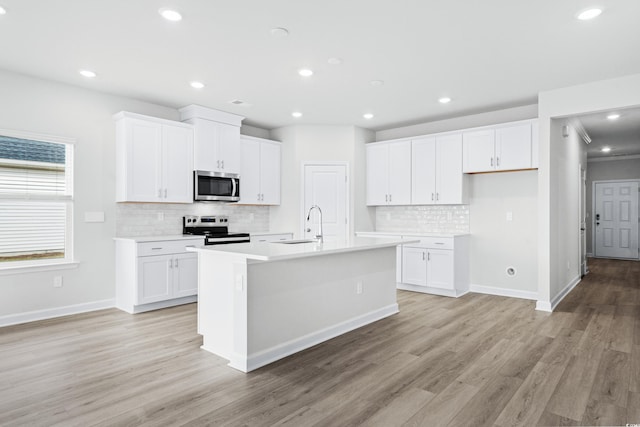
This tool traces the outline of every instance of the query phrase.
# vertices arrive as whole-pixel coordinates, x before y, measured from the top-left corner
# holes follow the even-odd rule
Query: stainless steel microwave
[[[236,202],[240,200],[240,186],[238,174],[195,170],[194,173],[194,201],[211,201]]]

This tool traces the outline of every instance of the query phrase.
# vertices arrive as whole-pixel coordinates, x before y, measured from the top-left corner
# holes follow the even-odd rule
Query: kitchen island
[[[407,242],[397,239],[355,237],[348,242],[261,242],[188,248],[198,253],[198,333],[203,336],[202,348],[229,360],[229,366],[247,372],[357,328],[397,313],[395,270],[396,270],[396,245]]]

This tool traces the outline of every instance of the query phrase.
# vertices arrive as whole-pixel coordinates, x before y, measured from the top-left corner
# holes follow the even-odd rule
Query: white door
[[[320,215],[317,209],[312,212],[308,222],[307,216],[311,207],[315,205],[319,206],[322,212],[322,223],[324,242],[339,241],[344,241],[348,240],[347,179],[346,164],[324,164],[320,165],[308,164],[304,166],[304,188],[302,225],[304,239],[311,239],[316,236],[319,226]]]
[[[261,198],[260,183],[260,142],[249,139],[241,139],[240,145],[241,147],[241,154],[240,191],[240,204],[258,204]]]
[[[369,144],[366,148],[366,204],[372,206],[388,204],[388,197],[389,193],[388,188],[389,163],[388,154],[388,144]]]
[[[186,128],[162,125],[162,144],[163,148],[162,159],[162,201],[166,202],[183,203],[193,203],[193,131]]]
[[[401,282],[403,283],[420,286],[427,286],[427,250],[423,248],[409,247],[404,246],[402,249],[402,278]]]
[[[410,203],[423,205],[436,203],[436,139],[433,137],[426,137],[412,140],[412,161],[411,172],[412,174],[411,187],[412,194]]]
[[[128,159],[127,166],[127,201],[148,202],[155,202],[160,201],[161,192],[162,146],[162,128],[160,124],[134,119],[127,119],[126,123]]]
[[[173,289],[172,296],[176,298],[194,295],[197,295],[197,285],[198,271],[197,266],[198,261],[197,254],[188,254],[174,255],[173,262]]]
[[[260,177],[261,201],[263,204],[276,205],[280,204],[280,200],[281,149],[280,144],[262,142],[260,150]]]
[[[389,144],[389,205],[407,205],[411,204],[411,141],[403,141]]]
[[[240,173],[240,166],[241,162],[240,155],[240,128],[236,126],[226,124],[218,123],[218,145],[217,154],[220,161],[220,171],[228,173]]]
[[[638,182],[601,182],[595,184],[595,208],[594,217],[595,239],[595,256],[630,259],[638,259]]]
[[[495,165],[498,170],[510,170],[527,169],[531,168],[531,159],[532,141],[531,123],[496,129],[496,154]]]
[[[172,293],[171,287],[173,272],[173,262],[171,254],[162,256],[156,256],[142,257],[138,258],[138,289],[136,301],[138,305],[167,300],[171,297]]]
[[[583,276],[588,273],[587,260],[586,237],[586,170],[580,165],[580,198],[579,207],[580,213],[579,217],[580,225],[580,244],[581,250],[580,255],[581,275]]]
[[[479,131],[467,132],[463,133],[463,171],[466,173],[493,171],[495,168],[495,130],[483,130]]]
[[[432,287],[453,290],[454,288],[454,279],[453,274],[454,270],[453,255],[453,251],[447,250],[429,249],[427,252],[427,286]]]
[[[462,160],[462,134],[453,134],[435,138],[437,142],[436,149],[437,153],[436,170],[436,203],[441,204],[459,204],[463,202],[463,196],[462,191],[463,183]]]

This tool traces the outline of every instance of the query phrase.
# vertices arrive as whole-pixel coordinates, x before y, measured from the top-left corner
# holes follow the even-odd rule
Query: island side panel
[[[200,251],[198,266],[199,271],[198,292],[198,333],[203,336],[203,343],[202,348],[224,358],[230,360],[232,365],[238,369],[246,371],[247,339],[247,309],[246,274],[247,268],[245,259]]]
[[[314,256],[290,260],[265,262],[249,261],[247,268],[248,300],[248,371],[324,341],[398,312],[395,275],[396,269],[396,247],[386,247],[338,254]],[[362,283],[362,293],[358,293],[358,283]]]

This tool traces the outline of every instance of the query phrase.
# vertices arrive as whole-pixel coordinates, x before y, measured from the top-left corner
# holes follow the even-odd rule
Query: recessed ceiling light
[[[271,36],[275,38],[281,38],[285,37],[289,35],[289,31],[285,28],[279,27],[275,27],[277,28],[272,28],[270,31]]]
[[[363,115],[364,118],[368,120],[372,119],[374,116],[374,115],[370,113],[367,113]]]
[[[439,102],[443,104],[446,104],[450,102],[451,102],[452,99],[449,97],[442,97],[438,99],[438,103]]]
[[[611,148],[609,147],[604,147],[600,149],[602,150],[600,151],[607,153],[605,152],[610,152],[611,150]]]
[[[602,13],[602,10],[597,8],[593,8],[591,9],[585,10],[581,12],[577,15],[577,19],[582,20],[589,20],[594,18],[598,16]]]
[[[302,113],[296,111],[291,114],[294,118],[298,118],[302,117]]]
[[[89,78],[94,78],[98,75],[96,73],[90,70],[83,69],[78,72],[83,76]]]
[[[165,19],[170,21],[175,22],[182,20],[182,15],[178,12],[174,10],[165,8],[163,8],[159,10],[159,14]]]
[[[202,82],[196,81],[192,81],[191,83],[190,81],[190,86],[195,89],[201,89],[205,87],[205,86]]]
[[[7,13],[5,8],[1,6],[0,7],[0,15],[5,15]]]
[[[618,120],[616,119],[620,118],[620,114],[614,113],[609,115],[608,114],[607,119],[612,120]]]
[[[343,60],[340,58],[336,57],[332,57],[327,60],[327,62],[331,65],[338,65],[342,64]]]
[[[298,72],[300,76],[307,77],[309,77],[313,75],[313,71],[309,69],[300,69]]]
[[[373,86],[378,87],[384,85],[384,81],[382,80],[373,80],[369,83]]]

